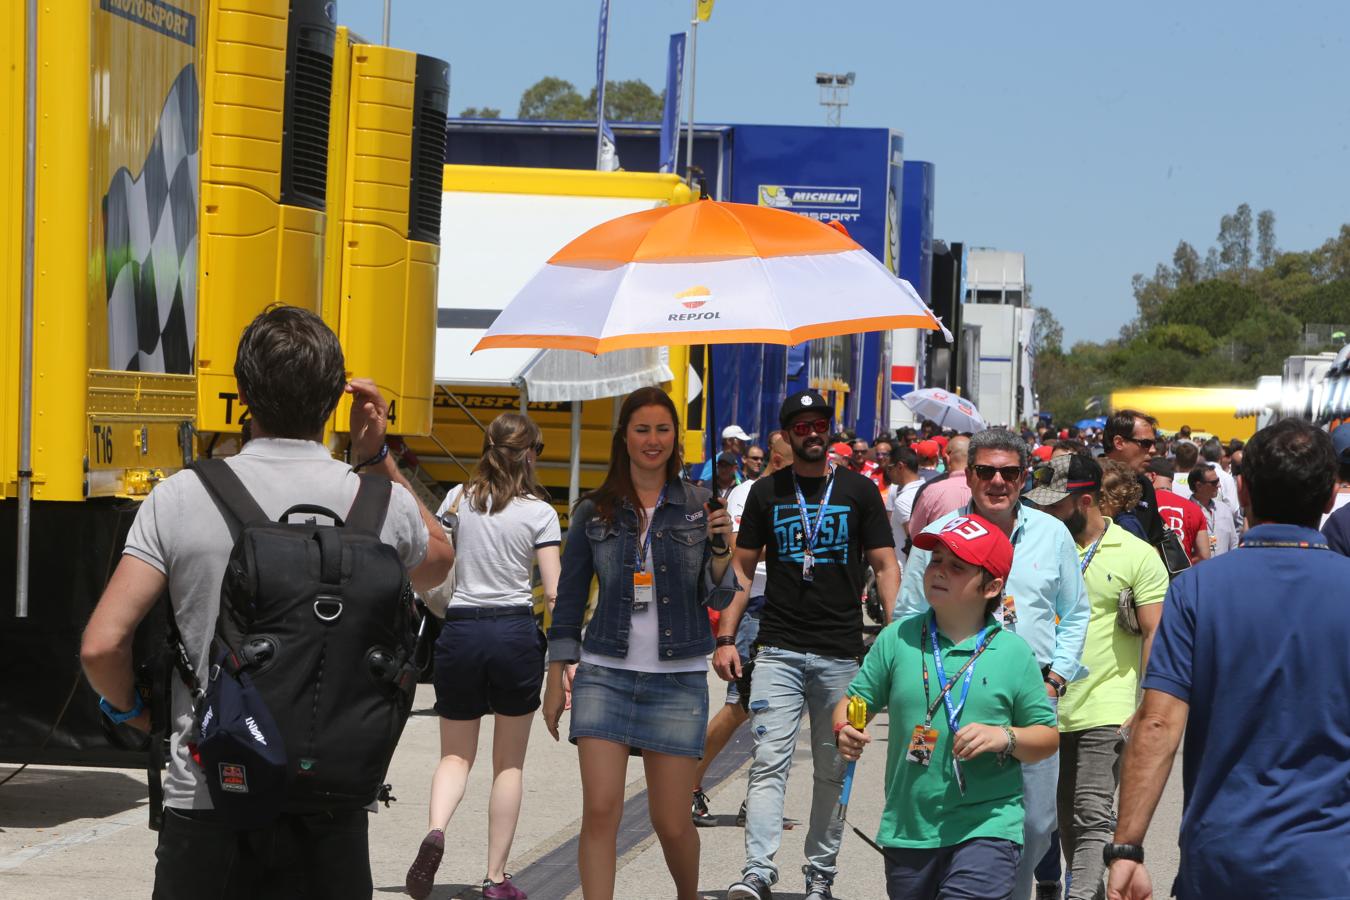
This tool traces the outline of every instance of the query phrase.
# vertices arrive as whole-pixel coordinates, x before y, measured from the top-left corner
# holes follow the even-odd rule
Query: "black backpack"
[[[388,797],[384,777],[411,708],[418,675],[416,650],[421,621],[407,575],[396,549],[379,539],[393,487],[389,481],[365,474],[346,520],[326,508],[299,504],[271,522],[224,460],[199,460],[192,466],[209,492],[241,526],[223,579],[208,682],[200,686],[184,652],[177,653],[179,671],[196,698],[196,738],[190,748],[205,777],[219,818],[240,827],[258,827],[281,813],[306,813],[359,808]],[[288,523],[297,514],[310,516],[302,523]],[[336,524],[317,524],[320,515]]]

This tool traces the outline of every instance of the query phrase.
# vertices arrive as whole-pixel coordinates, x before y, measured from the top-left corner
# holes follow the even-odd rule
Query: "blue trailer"
[[[758,125],[699,125],[694,128],[693,164],[708,196],[715,199],[777,207],[819,219],[841,221],[853,238],[898,274],[903,260],[900,211],[904,186],[903,136],[889,129]],[[769,345],[718,345],[690,355],[697,373],[712,394],[715,421],[705,431],[711,453],[722,428],[733,423],[759,436],[777,428],[777,408],[784,394],[811,386],[834,399],[841,421],[869,440],[890,426],[892,382],[892,333],[872,333],[817,340],[791,348]],[[461,119],[448,124],[447,163],[565,168],[594,168],[595,127],[588,123]],[[659,126],[612,122],[620,164],[629,171],[654,171],[658,169]]]

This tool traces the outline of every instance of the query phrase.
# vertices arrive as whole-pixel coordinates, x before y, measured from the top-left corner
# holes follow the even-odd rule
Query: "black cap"
[[[740,464],[740,459],[738,455],[731,452],[727,451],[719,454],[716,458],[717,465],[725,464],[738,467]]]
[[[792,394],[785,400],[780,409],[779,419],[780,427],[787,428],[791,420],[800,413],[808,411],[823,412],[833,421],[835,413],[834,407],[817,392],[812,390],[807,390]]]

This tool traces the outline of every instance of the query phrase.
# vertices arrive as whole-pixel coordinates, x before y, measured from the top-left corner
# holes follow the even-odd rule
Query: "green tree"
[[[641,80],[606,81],[605,112],[608,121],[635,122],[658,122],[662,119],[664,104],[664,91],[658,93]],[[587,100],[588,109],[594,110],[596,103],[595,89],[591,90]]]
[[[462,111],[459,118],[500,119],[501,115],[501,110],[496,108],[486,107],[469,107]]]
[[[1236,274],[1239,280],[1245,280],[1252,258],[1252,221],[1250,205],[1242,203],[1233,214],[1221,216],[1218,239],[1219,243],[1219,260],[1227,270]]]
[[[1146,277],[1140,273],[1132,277],[1132,288],[1137,306],[1139,323],[1145,329],[1156,323],[1159,312],[1163,303],[1174,289],[1174,274],[1166,265],[1158,264],[1152,277]]]
[[[1036,354],[1062,354],[1063,328],[1053,313],[1048,308],[1035,308],[1036,315],[1033,328],[1032,343]]]
[[[593,87],[584,99],[572,83],[560,78],[551,76],[541,79],[522,93],[518,115],[522,119],[574,121],[594,120],[597,102],[596,91]],[[606,81],[605,108],[606,119],[613,122],[636,121],[655,122],[660,120],[663,112],[664,92],[657,93],[642,80]]]
[[[1185,240],[1180,240],[1173,255],[1173,267],[1176,285],[1181,286],[1193,284],[1201,279],[1201,260],[1195,248]]]
[[[1257,216],[1257,266],[1261,269],[1265,269],[1274,263],[1277,253],[1275,231],[1275,216],[1272,210],[1263,210]]]
[[[1202,282],[1177,290],[1166,298],[1159,309],[1157,325],[1195,325],[1216,337],[1225,336],[1241,322],[1263,307],[1258,295],[1252,289],[1221,279]]]
[[[581,120],[594,118],[594,102],[588,105],[571,82],[551,76],[542,79],[524,91],[519,104],[518,118],[537,120]]]

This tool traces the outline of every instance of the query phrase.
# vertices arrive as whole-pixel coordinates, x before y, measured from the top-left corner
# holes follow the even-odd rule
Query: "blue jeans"
[[[795,652],[761,645],[753,672],[750,710],[755,749],[749,777],[745,834],[746,860],[742,876],[756,874],[770,885],[778,881],[774,857],[780,846],[786,784],[804,711],[809,712],[814,785],[804,853],[811,869],[833,880],[844,824],[833,816],[841,791],[845,765],[835,748],[832,726],[833,709],[858,671],[858,661]]]
[[[953,846],[928,849],[884,849],[888,897],[894,900],[1004,900],[1012,895],[1021,848],[1012,841],[989,838],[977,838]]]
[[[1035,764],[1022,764],[1025,820],[1024,825],[1024,844],[1018,868],[1016,888],[1012,896],[1016,900],[1031,900],[1034,891],[1035,869],[1050,846],[1051,835],[1057,828],[1056,810],[1059,770],[1059,753]]]

